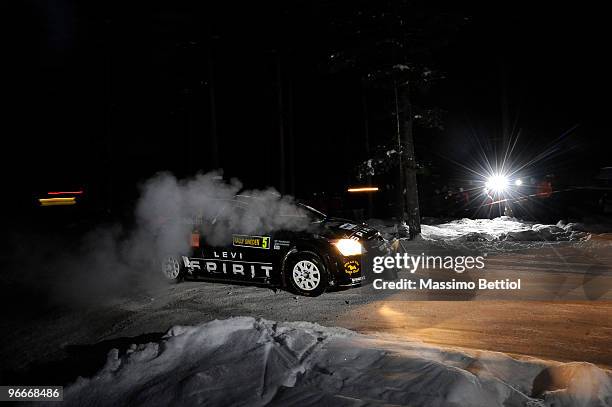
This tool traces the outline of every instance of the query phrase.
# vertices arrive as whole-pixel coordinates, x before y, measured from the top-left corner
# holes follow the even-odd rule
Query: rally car
[[[365,224],[329,217],[311,207],[297,203],[299,215],[308,217],[309,226],[306,230],[296,231],[281,230],[271,233],[243,233],[239,230],[231,231],[231,242],[222,246],[209,244],[201,228],[194,227],[191,237],[191,252],[183,255],[172,255],[162,259],[162,270],[165,276],[172,281],[191,280],[217,280],[277,286],[284,287],[304,296],[318,296],[330,287],[361,285],[366,279],[367,262],[373,257],[390,253],[391,246],[377,230]],[[241,197],[222,203],[232,206],[232,210],[246,210],[255,198]]]

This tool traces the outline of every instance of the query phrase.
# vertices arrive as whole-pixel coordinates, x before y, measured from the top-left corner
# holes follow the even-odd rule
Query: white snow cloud
[[[57,243],[60,247],[45,258],[28,254],[28,258],[34,265],[24,272],[22,264],[10,274],[16,283],[25,285],[30,289],[36,288],[54,301],[69,304],[105,303],[167,283],[161,273],[161,259],[169,255],[178,255],[188,253],[191,233],[197,227],[209,244],[224,245],[231,241],[232,233],[269,233],[279,230],[303,230],[310,226],[310,221],[289,196],[282,196],[272,188],[246,191],[238,180],[223,181],[220,172],[212,172],[185,179],[178,179],[169,173],[160,173],[145,182],[141,187],[140,196],[136,204],[133,224],[128,227],[118,224],[96,228],[77,241],[70,241],[70,245]],[[249,206],[231,204],[233,199],[245,199],[243,195],[249,196],[251,202]]]

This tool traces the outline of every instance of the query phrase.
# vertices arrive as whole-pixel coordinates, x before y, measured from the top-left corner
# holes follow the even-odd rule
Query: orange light
[[[196,248],[200,246],[200,234],[196,232],[195,232],[191,234],[191,247],[192,247]]]
[[[83,191],[81,190],[77,191],[65,191],[67,192],[58,191],[48,192],[48,195],[78,195],[83,194]]]
[[[75,197],[68,197],[66,198],[43,198],[39,199],[40,204],[43,206],[49,206],[68,205],[72,205],[76,204],[76,202]]]
[[[348,188],[347,191],[350,192],[375,192],[379,190],[379,188],[377,187],[359,187],[355,188]]]

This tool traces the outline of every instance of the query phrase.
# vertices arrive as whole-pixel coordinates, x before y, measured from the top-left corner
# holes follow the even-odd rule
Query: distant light
[[[51,206],[68,205],[72,205],[76,204],[76,202],[75,197],[68,197],[64,198],[43,198],[39,199],[41,206]]]
[[[348,188],[347,191],[350,192],[356,193],[357,192],[375,192],[379,190],[379,188],[377,187],[360,187],[356,188]]]
[[[200,246],[200,234],[197,232],[195,232],[191,234],[191,247],[192,247],[196,248]]]
[[[515,182],[515,185],[520,186],[524,183],[522,181],[521,179],[517,179]]]
[[[485,184],[486,188],[494,191],[500,193],[506,189],[508,185],[508,178],[503,175],[497,174],[488,178]]]
[[[60,191],[56,191],[48,192],[48,195],[78,195],[83,194],[83,191],[81,190],[77,191],[68,191],[64,192]]]

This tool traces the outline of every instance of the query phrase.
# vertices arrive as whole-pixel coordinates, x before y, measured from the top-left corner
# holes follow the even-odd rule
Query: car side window
[[[251,211],[249,211],[247,206],[241,205],[236,205],[234,213],[236,221],[235,227],[236,231],[240,233],[251,234],[262,233],[261,226],[262,221],[261,217],[256,216],[256,214]]]

